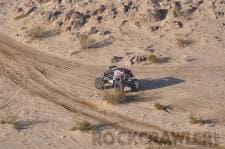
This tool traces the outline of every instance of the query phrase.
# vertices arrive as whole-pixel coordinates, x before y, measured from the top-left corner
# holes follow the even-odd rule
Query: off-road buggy
[[[108,70],[103,73],[102,76],[95,79],[95,85],[97,89],[102,90],[105,88],[105,84],[111,84],[113,88],[117,89],[118,90],[124,90],[124,87],[130,87],[132,91],[138,91],[140,89],[140,85],[138,79],[135,79],[133,74],[131,70],[124,68],[119,68],[115,66],[110,66]]]

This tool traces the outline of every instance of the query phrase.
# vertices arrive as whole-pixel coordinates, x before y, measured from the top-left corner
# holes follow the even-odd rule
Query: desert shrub
[[[155,103],[154,107],[159,110],[164,110],[165,108],[165,106],[159,103]]]
[[[174,108],[173,107],[172,105],[163,105],[159,103],[155,103],[154,107],[159,110],[162,110],[166,112],[172,112],[170,111]]]
[[[174,15],[174,17],[180,17],[184,15],[184,14],[182,10],[177,8],[178,9],[176,9],[173,11]]]
[[[35,27],[31,29],[28,35],[29,36],[33,39],[39,38],[43,38],[42,37],[45,31],[44,28],[43,28],[39,26],[37,27]]]
[[[18,130],[23,128],[21,127],[24,126],[21,121],[18,121],[18,119],[16,115],[8,114],[10,115],[8,115],[0,121],[2,122],[0,123],[4,124],[8,124],[14,126],[12,127]]]
[[[46,38],[51,36],[58,35],[60,32],[57,30],[47,30],[44,28],[40,26],[36,26],[38,27],[33,27],[28,34],[29,37],[30,35],[31,39],[39,39]]]
[[[190,123],[193,124],[203,124],[201,125],[205,124],[205,120],[201,117],[197,117],[192,115],[188,118],[190,118]]]
[[[157,62],[158,59],[156,55],[154,54],[152,54],[148,56],[148,61],[155,62]]]
[[[43,123],[47,121],[38,121],[22,120],[18,120],[18,119],[17,115],[14,115],[10,113],[11,114],[9,114],[4,118],[2,118],[1,122],[0,120],[1,124],[5,124],[12,125],[13,128],[17,130],[20,130],[29,128],[33,125],[34,125],[38,123]]]
[[[1,123],[4,124],[14,124],[17,120],[18,119],[16,115],[8,114],[6,117],[1,120]]]
[[[75,126],[71,128],[72,131],[77,130],[84,131],[88,131],[93,129],[94,127],[94,125],[89,122],[85,121],[81,122],[80,122]]]
[[[19,20],[26,17],[28,15],[26,14],[21,14],[17,16],[13,19],[15,20]]]
[[[91,38],[87,35],[81,35],[80,38],[80,44],[83,49],[91,48],[96,42],[96,40]]]
[[[112,92],[104,92],[103,96],[103,100],[107,101],[109,103],[114,104],[118,104],[123,102],[126,96],[126,94],[122,91],[116,91],[116,90]]]
[[[177,47],[184,48],[191,44],[191,41],[190,40],[186,40],[178,38],[176,40],[176,44],[179,46]]]

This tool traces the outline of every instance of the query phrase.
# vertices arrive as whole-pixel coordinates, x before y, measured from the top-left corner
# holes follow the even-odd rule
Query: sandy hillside
[[[225,14],[225,0],[219,0],[206,1],[200,0],[137,0],[121,0],[117,1],[99,0],[0,0],[0,135],[0,148],[8,149],[15,148],[66,148],[70,149],[77,148],[177,148],[198,148],[201,143],[201,137],[194,140],[195,146],[185,143],[174,146],[174,141],[169,147],[170,141],[155,140],[150,136],[144,136],[149,132],[155,132],[159,134],[177,132],[186,132],[192,134],[199,132],[207,132],[213,136],[210,140],[203,136],[204,143],[212,146],[202,146],[206,148],[224,148],[225,142],[225,103],[224,99],[225,93]],[[95,88],[94,81],[103,71],[107,70],[109,65],[116,65],[131,69],[139,80],[141,85],[141,90],[137,92],[130,92],[128,88],[125,93],[126,103],[112,104],[105,100],[107,92],[111,94],[113,88],[100,91]],[[110,133],[115,135],[122,131],[136,133],[136,137],[143,138],[124,145],[117,141],[111,144],[105,142],[101,145],[93,143],[93,133],[102,134]],[[88,130],[84,131],[80,127],[85,125]],[[177,135],[174,139],[181,139]],[[219,141],[215,137],[219,137]]]

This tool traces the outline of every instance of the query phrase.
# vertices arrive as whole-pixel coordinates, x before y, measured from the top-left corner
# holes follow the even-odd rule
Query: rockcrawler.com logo
[[[160,133],[158,132],[141,132],[121,131],[110,131],[98,132],[94,131],[92,134],[92,144],[95,145],[116,145],[114,144],[121,145],[132,145],[136,144],[147,145],[178,145],[193,146],[197,145],[206,146],[212,146],[219,145],[219,134],[214,132],[193,132],[195,133],[187,132],[171,132],[165,131]]]

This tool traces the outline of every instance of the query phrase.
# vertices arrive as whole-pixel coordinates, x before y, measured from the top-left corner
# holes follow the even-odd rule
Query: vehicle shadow
[[[186,81],[184,80],[172,77],[163,77],[165,78],[156,79],[150,80],[152,79],[141,79],[139,80],[141,88],[140,90],[142,91],[154,89],[161,88],[169,86],[176,85],[182,83],[183,83]]]

